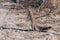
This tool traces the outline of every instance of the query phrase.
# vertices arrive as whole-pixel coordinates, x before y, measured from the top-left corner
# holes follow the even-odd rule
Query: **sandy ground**
[[[54,17],[56,16],[51,15],[51,17],[47,17],[47,21],[46,21],[46,17],[42,17],[42,21],[41,18],[36,19],[40,22],[40,21],[43,22],[37,25],[46,26],[51,26],[53,27],[49,30],[46,31],[48,32],[40,32],[29,30],[30,28],[31,30],[31,21],[27,19],[27,17],[26,12],[23,11],[25,10],[20,10],[21,13],[16,13],[16,10],[14,14],[14,12],[10,12],[12,11],[8,8],[10,7],[7,8],[3,5],[9,5],[9,3],[8,2],[4,3],[0,3],[0,40],[60,40],[60,17],[58,16]],[[24,12],[26,14],[23,15]],[[46,22],[44,22],[45,20]]]

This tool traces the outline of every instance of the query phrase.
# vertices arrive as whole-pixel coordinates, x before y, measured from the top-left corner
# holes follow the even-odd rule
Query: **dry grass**
[[[15,2],[14,4],[12,3],[10,4],[9,2],[1,3],[0,4],[4,6],[1,6],[0,11],[0,40],[60,40],[60,0],[44,0],[44,1],[39,7],[35,8],[36,7],[30,7],[33,5],[30,5],[28,11],[25,7],[24,9],[24,6],[21,4],[17,6],[16,6]],[[36,30],[34,29],[39,30],[40,27],[40,32],[38,31],[33,31],[30,29]],[[15,6],[16,7],[11,7],[11,6]],[[48,28],[51,26],[51,29]],[[7,8],[8,7],[10,8]]]

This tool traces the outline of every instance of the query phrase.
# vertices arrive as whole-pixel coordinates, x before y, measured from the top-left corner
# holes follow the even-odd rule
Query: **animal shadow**
[[[9,29],[15,30],[24,31],[29,32],[32,31],[30,32],[37,31],[37,30],[28,29],[24,29],[16,28],[9,28],[1,27],[0,29],[6,29],[10,30]],[[38,27],[40,33],[41,32],[48,32],[46,31],[52,28],[51,26],[50,26],[48,27]]]

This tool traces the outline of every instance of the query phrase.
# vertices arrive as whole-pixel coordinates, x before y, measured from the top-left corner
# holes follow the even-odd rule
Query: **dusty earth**
[[[48,15],[47,17],[43,17],[36,19],[38,21],[38,25],[41,26],[45,26],[43,27],[47,26],[51,26],[52,28],[48,30],[46,31],[48,32],[41,32],[29,30],[31,29],[31,21],[28,19],[27,18],[26,11],[23,9],[19,10],[19,12],[16,11],[18,10],[15,10],[13,11],[13,9],[10,9],[9,5],[14,4],[14,3],[5,2],[1,2],[0,5],[0,40],[60,40],[60,16],[58,15],[55,16],[51,14],[48,18]],[[41,13],[46,13],[43,11],[41,11]],[[34,15],[37,16],[39,15]],[[12,11],[14,12],[12,12],[10,11]],[[53,11],[52,13],[54,13]]]

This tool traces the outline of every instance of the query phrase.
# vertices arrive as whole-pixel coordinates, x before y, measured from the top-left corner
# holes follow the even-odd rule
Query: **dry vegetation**
[[[60,40],[60,0],[23,0],[19,2],[18,0],[17,1],[17,3],[13,2],[12,1],[12,0],[11,1],[9,0],[4,1],[6,0],[0,0],[1,4],[0,2],[0,40]]]

